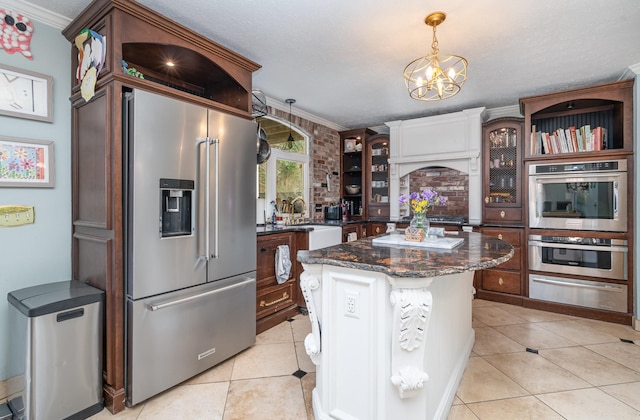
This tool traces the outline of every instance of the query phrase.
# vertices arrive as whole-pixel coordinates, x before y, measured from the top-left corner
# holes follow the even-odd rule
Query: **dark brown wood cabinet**
[[[524,208],[523,167],[522,148],[524,144],[522,136],[523,132],[523,118],[501,118],[486,122],[483,126],[483,163],[484,167],[483,198],[483,224],[491,223],[501,225],[524,225]]]
[[[63,34],[71,44],[72,166],[72,277],[106,291],[104,338],[104,363],[103,384],[105,405],[113,414],[124,409],[125,397],[124,356],[125,352],[124,333],[124,216],[122,175],[126,167],[123,157],[121,95],[126,89],[137,88],[173,97],[251,120],[251,100],[252,74],[260,66],[210,40],[134,1],[122,0],[96,0],[88,6],[63,30]],[[105,64],[97,78],[94,97],[87,102],[81,97],[79,84],[75,77],[78,64],[78,52],[73,41],[85,27],[98,32],[107,40]],[[176,76],[164,69],[164,62],[157,57],[181,54],[187,69]],[[123,73],[122,60],[149,76],[143,79]]]
[[[389,135],[385,134],[378,134],[368,138],[365,145],[365,162],[364,169],[365,175],[364,192],[364,196],[366,204],[365,209],[365,217],[369,219],[374,219],[387,220],[390,214],[389,197]]]
[[[520,99],[521,112],[524,116],[525,160],[570,159],[583,159],[606,155],[624,155],[633,153],[633,79],[618,82],[578,89],[528,97]],[[591,130],[599,126],[607,130],[606,142],[595,151],[579,147],[577,153],[574,149],[550,153],[536,133],[547,133],[551,135],[558,131],[574,128],[578,130],[588,125]]]
[[[367,235],[367,237],[372,237],[380,235],[386,233],[387,229],[387,224],[383,222],[369,222],[366,227]]]
[[[261,236],[257,237],[256,306],[256,332],[260,333],[282,322],[298,313],[298,304],[300,292],[297,280],[297,266],[296,257],[297,249],[296,234],[292,231]],[[275,259],[276,249],[281,245],[288,245],[292,264],[288,280],[279,284],[276,277]]]
[[[342,242],[348,242],[354,240],[360,239],[367,236],[366,231],[366,227],[363,232],[363,223],[352,223],[342,227]]]
[[[524,118],[524,135],[525,141],[524,154],[525,168],[538,164],[563,164],[612,160],[627,160],[627,190],[619,194],[626,194],[627,206],[618,210],[627,214],[627,232],[612,232],[571,229],[552,229],[532,228],[527,224],[527,237],[534,235],[544,235],[550,238],[558,237],[619,239],[627,242],[627,256],[628,278],[624,280],[577,274],[568,274],[556,270],[542,271],[530,270],[531,283],[525,284],[523,306],[631,325],[635,298],[633,271],[634,239],[634,171],[633,167],[634,145],[634,112],[633,107],[634,79],[529,97],[519,99]],[[559,299],[545,297],[531,298],[529,292],[534,276],[548,277],[555,281],[567,279],[579,282],[583,280],[614,285],[627,285],[627,311],[613,310],[605,305],[575,304],[562,303]],[[592,287],[594,301],[598,301],[598,288],[607,289],[598,285],[584,283],[581,288]],[[567,177],[578,177],[573,172]],[[525,212],[525,221],[529,218]]]
[[[367,140],[372,136],[376,134],[376,132],[367,128],[361,128],[340,132],[341,146],[341,169],[340,180],[341,196],[348,205],[348,213],[349,219],[355,220],[363,218],[366,213],[366,208],[367,204],[365,194],[366,183],[365,172],[366,159],[365,152]]]
[[[509,243],[514,247],[514,254],[512,258],[506,262],[490,269],[481,270],[477,286],[478,287],[477,294],[479,298],[499,301],[507,303],[522,304],[522,296],[524,293],[526,274],[525,257],[526,251],[525,232],[524,228],[506,227],[481,227],[480,233],[490,236],[496,237]]]

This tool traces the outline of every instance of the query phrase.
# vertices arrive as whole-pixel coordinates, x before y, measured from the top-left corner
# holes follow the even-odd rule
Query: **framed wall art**
[[[53,77],[42,74],[28,71],[0,64],[0,114],[15,117],[25,118],[48,122],[52,122],[53,118],[52,91]]]
[[[54,171],[54,145],[53,141],[47,141],[0,136],[0,187],[31,187],[52,188],[55,186]]]

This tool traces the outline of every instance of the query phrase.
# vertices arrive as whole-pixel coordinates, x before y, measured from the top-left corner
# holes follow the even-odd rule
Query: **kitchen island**
[[[316,387],[313,392],[313,411],[316,419],[445,419],[448,414],[474,343],[474,332],[471,325],[471,311],[473,295],[473,272],[503,263],[513,256],[513,248],[505,241],[476,233],[463,233],[453,236],[464,240],[452,249],[422,248],[411,244],[390,245],[378,243],[381,237],[356,241],[313,251],[299,251],[297,256],[304,269],[301,279],[301,288],[307,304],[312,331],[305,339],[305,350],[317,366]]]

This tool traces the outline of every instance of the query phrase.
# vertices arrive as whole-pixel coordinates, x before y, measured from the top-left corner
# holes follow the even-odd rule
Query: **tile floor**
[[[476,332],[476,342],[448,420],[485,419],[495,420],[534,419],[640,419],[640,333],[630,327],[546,312],[481,300],[473,302],[473,325]],[[90,419],[196,419],[249,420],[253,419],[312,420],[311,391],[315,385],[315,367],[304,352],[303,339],[311,328],[305,316],[299,315],[259,335],[255,345],[229,360],[194,378],[146,402],[113,416],[105,410]]]

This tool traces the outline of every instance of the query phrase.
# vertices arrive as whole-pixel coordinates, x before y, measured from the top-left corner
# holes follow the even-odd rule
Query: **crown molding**
[[[296,108],[294,113],[297,116],[316,123],[335,130],[338,131],[343,131],[348,129],[335,123],[310,113],[299,108]],[[289,112],[289,105],[281,101],[268,97],[266,97],[267,106],[280,110],[280,111]]]
[[[620,80],[624,80],[632,78],[634,78],[638,75],[640,75],[640,63],[635,63],[637,64],[630,65],[621,76]]]
[[[48,26],[62,30],[72,21],[72,19],[53,12],[39,6],[24,1],[14,0],[0,0],[0,7],[9,10],[20,13],[28,17],[29,19],[38,21]]]
[[[494,108],[486,109],[486,121],[492,120],[497,118],[508,117],[517,117],[521,118],[522,116],[520,109],[518,105],[512,105],[508,106]]]

